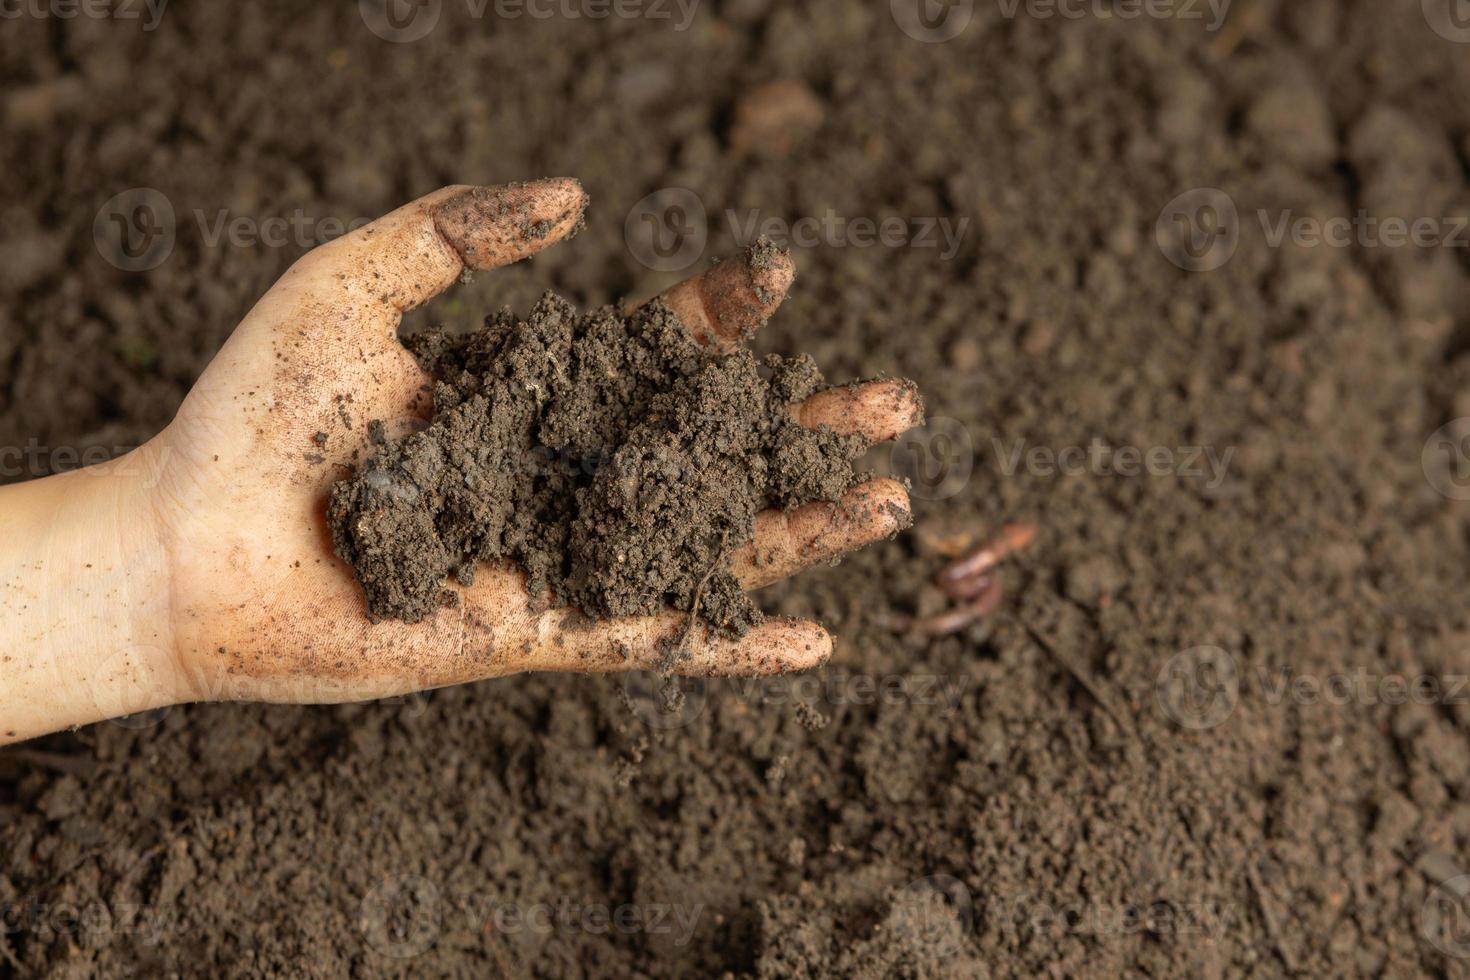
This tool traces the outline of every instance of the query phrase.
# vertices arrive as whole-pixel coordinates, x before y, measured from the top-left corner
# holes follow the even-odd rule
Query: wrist
[[[147,446],[110,463],[0,489],[0,645],[8,659],[0,673],[0,742],[17,740],[188,700],[189,684],[177,657],[171,611],[170,569],[153,503],[159,469],[157,449]]]
[[[105,587],[113,598],[95,609],[94,621],[102,628],[94,642],[108,659],[92,686],[108,718],[164,707],[192,700],[192,686],[178,651],[173,602],[173,572],[156,501],[164,458],[156,440],[101,467],[91,499],[77,503],[109,529],[96,546],[110,565],[93,564],[91,571],[100,571],[93,584]]]

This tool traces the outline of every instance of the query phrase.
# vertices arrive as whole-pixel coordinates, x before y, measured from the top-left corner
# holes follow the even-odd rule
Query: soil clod
[[[487,318],[482,329],[457,337],[436,328],[411,339],[409,346],[435,380],[435,417],[427,429],[393,442],[374,426],[373,451],[355,474],[334,488],[329,511],[337,553],[355,566],[372,617],[418,621],[441,605],[441,584],[451,574],[467,585],[477,562],[511,560],[526,569],[529,589],[598,616],[645,615],[669,606],[697,612],[719,631],[740,634],[761,619],[729,568],[732,552],[752,539],[755,515],[762,509],[836,500],[856,482],[853,462],[868,446],[862,438],[798,425],[789,406],[826,386],[811,358],[757,357],[745,350],[723,355],[698,345],[670,309],[657,302],[625,316],[610,306],[582,314],[565,300],[548,293],[525,320],[504,312]],[[770,249],[759,245],[744,261],[762,261]]]

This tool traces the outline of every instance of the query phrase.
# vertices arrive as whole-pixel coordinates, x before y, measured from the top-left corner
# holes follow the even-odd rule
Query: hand
[[[517,569],[485,567],[457,604],[418,624],[369,623],[352,569],[333,555],[324,501],[367,443],[367,423],[427,413],[426,376],[396,337],[401,316],[454,284],[467,269],[488,270],[525,258],[570,235],[580,224],[587,196],[572,179],[488,188],[447,187],[302,257],[248,314],[189,394],[173,423],[136,454],[90,470],[5,490],[0,530],[24,536],[38,520],[53,529],[75,525],[96,534],[105,514],[118,522],[113,545],[62,547],[61,582],[39,586],[46,609],[87,609],[69,645],[40,669],[0,667],[0,718],[36,716],[0,727],[0,743],[133,710],[199,700],[328,702],[366,700],[530,670],[603,671],[653,667],[662,641],[685,632],[687,616],[675,611],[648,618],[588,622],[571,609],[534,610]],[[845,501],[759,515],[754,542],[734,555],[733,569],[746,588],[758,588],[900,530],[908,521],[908,495],[892,480],[876,480],[856,488]],[[670,289],[663,297],[700,341],[727,349],[779,306],[794,276],[789,263],[756,274],[731,261]],[[736,641],[689,630],[680,673],[764,674],[814,667],[830,656],[831,638],[815,623],[773,618]],[[882,381],[823,392],[792,408],[802,422],[887,440],[921,420],[918,398],[904,383]],[[0,576],[22,568],[22,552],[0,551]],[[85,697],[55,691],[56,683],[85,687]],[[105,624],[104,608],[129,623]],[[0,614],[15,595],[0,590]],[[42,635],[62,634],[32,621]]]

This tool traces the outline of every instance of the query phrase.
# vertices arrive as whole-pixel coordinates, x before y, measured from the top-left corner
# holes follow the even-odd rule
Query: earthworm
[[[936,577],[936,583],[949,594],[955,595],[951,588],[993,567],[1013,552],[1023,549],[1029,545],[1037,533],[1037,526],[1029,521],[1005,526],[997,537],[983,544],[968,554],[957,559],[940,571]]]
[[[982,575],[984,584],[968,602],[941,613],[907,621],[906,629],[935,636],[946,636],[954,633],[993,613],[999,605],[1003,595],[1003,587],[998,579]]]
[[[998,535],[942,568],[935,576],[935,583],[946,595],[962,604],[943,612],[920,618],[901,616],[893,618],[889,624],[894,630],[919,632],[933,636],[950,635],[993,613],[998,607],[1004,593],[999,578],[986,573],[1009,555],[1028,546],[1034,538],[1038,529],[1034,523],[1024,522],[1005,526]]]
[[[987,591],[994,581],[994,577],[987,574],[978,574],[955,582],[945,583],[937,583],[950,598],[963,602],[973,600]]]

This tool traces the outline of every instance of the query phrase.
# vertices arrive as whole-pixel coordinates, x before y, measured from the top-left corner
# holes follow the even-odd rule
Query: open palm
[[[689,630],[683,613],[591,622],[572,609],[534,606],[515,567],[486,567],[457,603],[418,624],[369,622],[351,567],[334,556],[324,508],[332,485],[346,474],[368,444],[368,422],[423,417],[430,409],[425,375],[396,337],[401,316],[453,285],[467,269],[489,270],[530,256],[571,234],[581,222],[587,198],[576,180],[545,180],[490,188],[447,187],[306,255],[289,270],[245,318],[193,389],[172,425],[146,448],[162,476],[152,504],[169,569],[174,647],[190,689],[179,698],[330,702],[376,698],[528,670],[618,670],[655,665],[662,643],[677,635],[689,647],[679,672],[710,675],[769,673],[815,666],[830,654],[831,639],[816,623],[773,618],[736,641]],[[844,501],[760,515],[754,541],[734,555],[733,570],[746,588],[757,588],[896,531],[908,522],[908,495],[894,481],[876,480],[856,488]],[[663,297],[700,341],[726,349],[775,310],[793,279],[789,262],[756,272],[730,261],[671,289]],[[917,395],[903,382],[882,381],[823,392],[792,408],[802,422],[888,440],[921,419]]]

